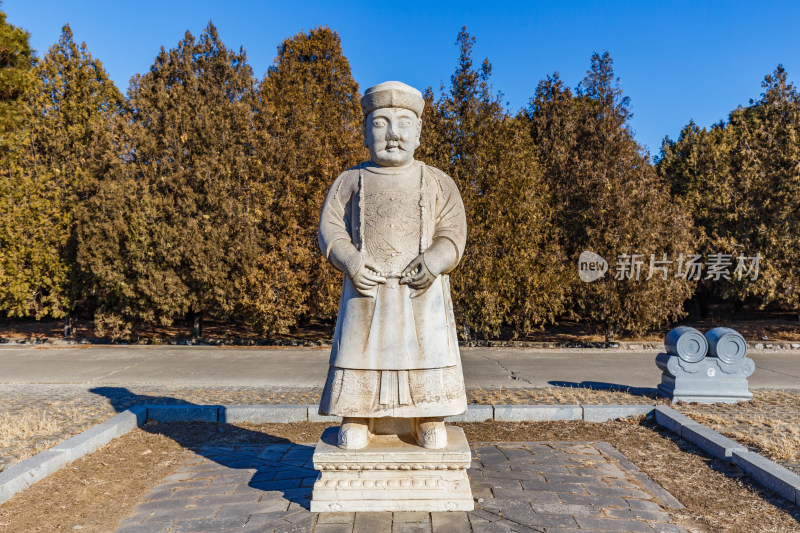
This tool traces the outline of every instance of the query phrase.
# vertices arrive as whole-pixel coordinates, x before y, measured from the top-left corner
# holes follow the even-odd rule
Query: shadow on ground
[[[634,387],[618,384],[604,382],[590,381],[575,382],[563,381],[549,381],[548,383],[554,387],[571,388],[576,388],[592,390],[597,390],[627,393],[636,396],[646,397],[655,399],[661,396],[656,388],[646,387]]]
[[[295,443],[285,438],[247,429],[223,422],[172,422],[158,423],[150,421],[141,426],[141,430],[171,438],[183,447],[223,467],[238,470],[237,477],[247,478],[247,472],[253,471],[246,486],[263,491],[280,491],[284,499],[308,509],[313,482],[317,475],[311,463],[314,447]],[[96,387],[89,392],[106,397],[117,412],[121,412],[135,405],[166,405],[189,406],[198,404],[172,397],[140,395],[122,387]],[[224,417],[224,407],[220,407],[220,419]]]

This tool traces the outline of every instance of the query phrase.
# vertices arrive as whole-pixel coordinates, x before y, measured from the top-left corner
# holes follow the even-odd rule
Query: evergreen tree
[[[557,222],[562,231],[569,264],[575,266],[582,251],[596,252],[609,262],[609,271],[602,279],[589,283],[581,282],[577,276],[571,276],[570,298],[573,311],[580,317],[604,326],[607,341],[613,340],[616,333],[622,331],[637,333],[681,316],[684,302],[691,293],[692,282],[674,276],[676,266],[669,270],[664,280],[664,270],[659,270],[648,280],[650,261],[675,260],[692,252],[694,239],[691,219],[681,205],[673,201],[665,184],[656,174],[647,156],[635,141],[628,125],[630,116],[629,101],[622,93],[609,54],[593,54],[590,71],[573,94],[555,74],[540,83],[527,111],[533,138],[538,147],[546,178],[557,200]],[[642,261],[640,278],[635,280],[638,261]],[[654,266],[671,266],[654,262]]]
[[[339,35],[325,26],[285,39],[278,49],[278,54],[260,86],[258,124],[264,161],[269,203],[263,225],[266,240],[265,254],[260,261],[249,268],[245,280],[249,290],[244,291],[244,305],[252,323],[269,333],[284,331],[302,318],[333,319],[336,315],[341,288],[341,276],[322,256],[317,245],[317,228],[321,207],[330,185],[340,172],[364,160],[367,156],[363,141],[358,86],[352,78],[349,63],[342,53]]]
[[[0,306],[9,316],[62,317],[68,314],[85,294],[86,284],[76,270],[76,239],[85,204],[94,183],[105,171],[101,155],[108,147],[110,133],[108,126],[110,118],[122,112],[124,102],[122,96],[108,77],[99,61],[93,58],[84,44],[76,44],[69,26],[64,26],[60,38],[33,70],[33,81],[23,100],[23,123],[9,138],[13,147],[7,160],[7,188],[0,197],[0,289]]]
[[[17,128],[22,112],[21,101],[31,81],[29,73],[34,61],[34,53],[29,44],[29,33],[8,23],[4,12],[0,11],[0,158],[4,149],[9,134]]]
[[[10,240],[14,222],[10,215],[11,200],[13,196],[11,176],[11,168],[15,166],[13,150],[15,148],[13,140],[18,139],[18,131],[23,113],[23,98],[32,81],[30,70],[34,62],[34,54],[29,44],[29,33],[6,22],[6,14],[0,11],[0,317],[7,311],[5,292],[1,287],[9,285],[14,277],[7,273],[8,266],[2,258],[7,254],[12,253]]]
[[[702,233],[704,254],[726,254],[731,262],[729,279],[704,280],[703,294],[714,294],[740,302],[753,295],[762,306],[773,304],[800,312],[799,275],[796,265],[800,258],[800,222],[796,207],[800,201],[800,96],[794,86],[788,83],[785,70],[779,65],[762,83],[764,91],[759,100],[731,112],[727,123],[716,124],[709,130],[699,128],[691,122],[684,128],[676,142],[665,138],[657,168],[660,174],[671,183],[673,192],[683,197]],[[754,272],[744,275],[736,272],[740,256],[745,258],[743,268],[750,269],[757,254],[761,257],[757,280]]]
[[[699,234],[696,252],[705,259],[712,254],[724,254],[735,255],[737,246],[732,236],[737,232],[737,206],[745,205],[731,173],[729,155],[731,137],[719,124],[708,131],[700,128],[691,121],[682,130],[677,142],[666,139],[663,144],[661,157],[656,167],[658,173],[668,182],[675,197],[680,198],[690,211]],[[705,279],[705,275],[701,274],[693,300],[701,316],[707,316],[707,306],[710,297],[737,297],[741,289],[742,283],[723,279]]]
[[[240,298],[237,285],[246,265],[256,261],[259,251],[258,234],[260,183],[252,155],[257,147],[252,119],[254,108],[254,80],[243,49],[236,53],[226,48],[211,22],[197,41],[188,31],[175,49],[162,49],[148,73],[133,78],[129,93],[132,119],[125,129],[123,143],[129,147],[124,162],[113,170],[97,192],[96,215],[83,237],[82,262],[96,279],[99,301],[98,324],[129,326],[136,321],[167,324],[183,314],[193,320],[193,334],[202,335],[202,317],[226,319],[235,314]]]
[[[800,256],[800,214],[797,209],[800,204],[800,94],[792,84],[788,83],[785,70],[779,65],[773,73],[767,76],[762,84],[764,90],[759,101],[747,109],[734,112],[731,118],[732,128],[738,132],[736,143],[731,153],[733,172],[742,195],[750,200],[744,209],[739,209],[740,217],[751,223],[741,228],[739,251],[752,255],[754,250],[764,258],[759,277],[745,284],[747,294],[756,296],[763,305],[775,305],[781,308],[794,311],[800,318]]]
[[[498,335],[502,326],[512,326],[517,333],[526,332],[554,318],[562,310],[564,275],[561,268],[563,259],[552,224],[549,192],[543,181],[526,121],[506,115],[501,104],[501,95],[492,95],[490,83],[491,66],[486,59],[479,69],[473,68],[472,53],[475,39],[463,28],[458,36],[459,64],[452,77],[449,91],[433,106],[431,90],[426,91],[427,106],[423,116],[423,132],[419,157],[449,174],[458,186],[465,204],[468,227],[468,243],[461,265],[452,275],[455,313],[468,338],[472,332],[481,336]]]

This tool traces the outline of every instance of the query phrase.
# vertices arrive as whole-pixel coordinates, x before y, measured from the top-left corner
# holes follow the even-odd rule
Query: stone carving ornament
[[[409,433],[423,448],[436,449],[447,446],[447,435],[442,417],[460,414],[466,410],[466,398],[452,306],[448,273],[454,269],[463,255],[466,238],[466,222],[462,199],[452,179],[440,170],[413,159],[414,151],[419,145],[424,101],[420,92],[401,82],[386,82],[367,89],[361,103],[364,119],[365,145],[369,148],[371,160],[344,171],[332,184],[322,210],[319,227],[319,243],[324,256],[345,275],[330,361],[330,367],[320,406],[320,414],[343,416],[338,438],[339,447],[352,450],[365,447],[375,432]]]
[[[747,357],[747,344],[743,336],[730,328],[718,327],[709,331],[704,335],[697,330],[687,326],[680,326],[670,331],[665,338],[666,353],[657,354],[656,364],[662,371],[662,380],[657,389],[675,402],[681,401],[705,403],[715,403],[720,402],[733,403],[750,400],[752,396],[747,379],[755,370],[754,361]]]

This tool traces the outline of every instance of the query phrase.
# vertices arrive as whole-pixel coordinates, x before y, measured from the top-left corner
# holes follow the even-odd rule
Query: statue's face
[[[381,108],[373,111],[366,117],[364,126],[365,144],[369,149],[372,162],[380,166],[395,167],[403,166],[412,162],[414,150],[419,146],[419,140],[421,129],[421,121],[414,112],[403,108]]]

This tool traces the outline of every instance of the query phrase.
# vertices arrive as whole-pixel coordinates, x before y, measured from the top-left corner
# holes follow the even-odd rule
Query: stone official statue
[[[326,258],[345,275],[330,359],[330,367],[320,406],[320,414],[343,416],[337,444],[346,450],[366,447],[377,418],[388,417],[411,419],[413,436],[421,447],[436,449],[448,445],[443,417],[460,414],[466,411],[466,397],[452,306],[448,273],[455,268],[462,256],[466,239],[466,221],[463,203],[454,181],[443,172],[414,159],[414,151],[419,145],[424,101],[420,92],[404,83],[389,81],[367,89],[361,101],[365,145],[369,148],[371,160],[343,172],[334,182],[323,205],[319,227],[319,243]]]

